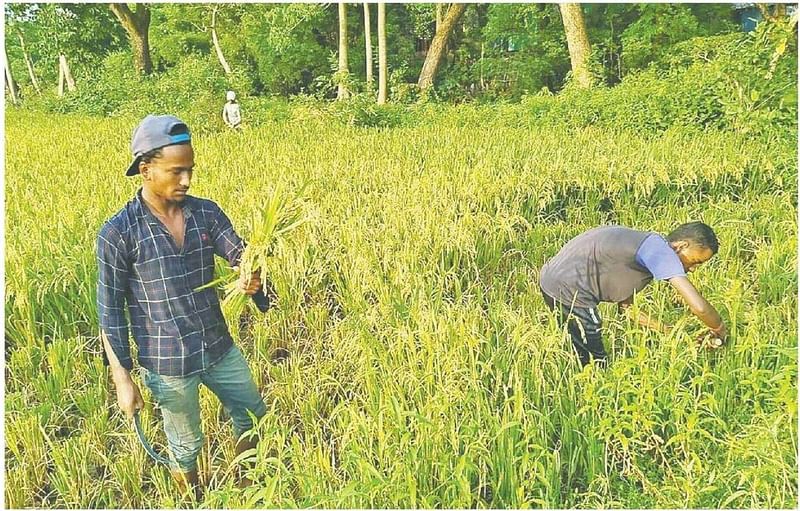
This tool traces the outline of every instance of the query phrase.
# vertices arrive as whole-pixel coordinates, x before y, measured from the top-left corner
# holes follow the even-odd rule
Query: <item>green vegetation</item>
[[[235,340],[245,354],[270,411],[259,424],[252,488],[237,489],[231,423],[212,394],[200,392],[206,440],[200,461],[207,507],[458,507],[797,508],[797,453],[797,18],[775,17],[748,34],[737,32],[730,5],[584,4],[594,88],[581,90],[570,79],[570,57],[557,4],[469,5],[452,34],[433,88],[421,94],[416,82],[435,29],[436,4],[387,5],[389,103],[378,106],[373,87],[365,83],[363,22],[358,8],[348,8],[350,72],[337,71],[337,4],[221,5],[151,4],[152,73],[137,77],[127,35],[105,4],[6,5],[6,49],[22,101],[6,110],[5,499],[6,507],[157,508],[182,506],[168,471],[151,463],[116,404],[97,338],[95,241],[100,225],[133,197],[139,178],[125,178],[131,130],[147,113],[173,113],[190,124],[197,162],[191,193],[214,200],[228,213],[240,234],[255,242],[247,261],[262,269],[279,299],[267,314],[256,313],[234,295],[224,310]],[[580,370],[567,339],[541,301],[537,271],[570,237],[599,224],[614,223],[665,233],[691,219],[712,225],[721,241],[719,254],[690,278],[722,315],[732,334],[725,348],[708,352],[694,343],[701,328],[667,285],[655,284],[634,305],[678,326],[667,336],[646,329],[602,306],[611,365],[606,371]],[[245,120],[241,131],[225,130],[219,113],[227,89],[236,89]],[[58,54],[67,55],[77,89],[55,95]],[[164,437],[158,412],[149,404],[142,414],[146,436],[163,449]],[[211,15],[232,72],[225,73],[210,40]],[[42,87],[39,95],[28,75],[19,33]],[[331,102],[342,79],[352,94],[345,100]]]
[[[196,136],[197,169],[192,192],[218,201],[245,236],[254,209],[279,188],[298,197],[307,219],[264,264],[280,300],[274,310],[243,322],[238,338],[272,411],[260,425],[255,487],[239,491],[228,473],[233,451],[227,422],[212,395],[201,396],[207,443],[200,462],[210,487],[206,506],[437,507],[797,507],[797,233],[796,144],[792,136],[757,138],[736,133],[672,128],[658,134],[517,124],[526,108],[508,106],[491,118],[478,106],[439,107],[426,124],[378,130],[338,124],[309,107],[298,107],[284,120],[237,132]],[[7,114],[6,349],[6,504],[13,507],[172,507],[176,495],[167,471],[150,463],[110,396],[96,332],[94,239],[101,223],[133,195],[137,180],[124,178],[131,119],[94,119],[11,111]],[[722,242],[719,255],[692,278],[721,311],[732,332],[730,345],[715,353],[696,349],[692,335],[701,330],[667,286],[656,285],[638,305],[680,325],[670,337],[643,330],[605,308],[612,365],[606,372],[579,372],[566,340],[546,312],[536,285],[537,268],[569,237],[606,221],[663,232],[691,218],[714,225]],[[144,416],[149,438],[164,440],[152,408]],[[274,356],[283,347],[289,359]]]

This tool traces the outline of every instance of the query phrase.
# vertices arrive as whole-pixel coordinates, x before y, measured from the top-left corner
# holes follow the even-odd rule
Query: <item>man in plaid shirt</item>
[[[125,175],[142,175],[142,186],[130,202],[102,226],[97,241],[98,280],[97,304],[106,362],[110,365],[120,407],[130,419],[144,406],[140,391],[130,374],[133,364],[130,352],[129,327],[138,349],[138,360],[144,381],[161,409],[172,461],[171,472],[184,492],[191,484],[199,496],[197,458],[204,440],[200,424],[199,384],[203,383],[218,396],[230,414],[237,437],[236,455],[254,447],[256,441],[241,435],[254,427],[250,414],[261,418],[266,412],[266,407],[257,389],[247,363],[231,339],[215,289],[193,290],[213,280],[215,255],[224,257],[231,266],[238,265],[244,246],[224,212],[214,202],[188,195],[194,164],[190,133],[186,124],[172,116],[147,116],[134,131],[131,146],[134,160]],[[240,277],[239,287],[252,296],[261,310],[267,310],[269,303],[261,288],[260,274],[253,274]],[[126,302],[131,325],[125,314]]]

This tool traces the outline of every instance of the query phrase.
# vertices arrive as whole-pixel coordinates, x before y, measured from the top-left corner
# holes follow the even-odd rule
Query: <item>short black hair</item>
[[[146,163],[150,163],[154,160],[162,156],[162,148],[157,148],[142,154],[140,157],[140,161]],[[169,131],[169,135],[174,135],[185,134],[189,132],[188,127],[182,123],[176,123]],[[170,145],[182,145],[189,144],[191,141],[183,141]]]
[[[675,229],[666,237],[669,242],[685,241],[711,249],[713,254],[717,254],[719,247],[719,242],[714,232],[711,227],[704,223],[699,221],[682,224]]]
[[[162,148],[157,148],[142,154],[140,157],[140,162],[146,163],[150,163],[154,160],[162,156]]]

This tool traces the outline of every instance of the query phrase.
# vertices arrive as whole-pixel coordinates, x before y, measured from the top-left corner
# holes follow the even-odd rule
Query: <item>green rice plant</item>
[[[46,468],[48,461],[48,448],[37,417],[32,414],[9,415],[6,424],[6,459],[7,473],[15,484],[7,487],[6,492],[7,503],[15,502],[19,505],[31,502],[31,492],[36,493],[44,489],[47,481],[46,474]]]
[[[374,131],[317,121],[275,124],[237,133],[195,135],[193,144],[204,171],[195,173],[192,192],[220,203],[247,244],[242,271],[259,268],[280,297],[280,308],[250,317],[247,331],[237,329],[246,296],[232,292],[224,312],[269,408],[256,431],[261,439],[251,473],[259,483],[245,490],[236,488],[230,422],[214,395],[201,391],[201,415],[207,439],[200,461],[208,492],[204,503],[182,503],[167,471],[150,463],[117,407],[99,356],[94,300],[94,240],[100,225],[132,197],[139,183],[118,176],[128,163],[126,134],[137,120],[47,116],[14,110],[6,116],[6,478],[6,504],[24,507],[445,507],[654,508],[797,507],[797,231],[796,142],[790,138],[755,139],[732,132],[670,129],[657,137],[593,128],[572,131],[534,125],[515,104],[503,108],[426,106],[427,123]],[[719,351],[706,351],[694,343],[702,328],[667,284],[654,283],[633,305],[677,326],[670,336],[644,330],[609,306],[600,307],[611,364],[609,370],[580,369],[567,336],[547,311],[538,288],[538,269],[571,237],[599,224],[616,223],[666,233],[678,223],[700,218],[714,227],[721,240],[720,253],[690,278],[720,311],[731,329],[731,340]],[[163,447],[162,425],[147,406],[143,416],[148,439]],[[238,276],[220,258],[214,286],[230,285]],[[62,155],[70,153],[86,172],[78,180]]]
[[[303,215],[302,205],[299,200],[291,197],[278,187],[264,203],[254,207],[252,214],[242,231],[247,237],[248,242],[244,250],[238,267],[222,270],[217,278],[194,290],[198,291],[223,285],[225,296],[222,302],[223,310],[228,318],[240,318],[251,298],[240,289],[238,281],[241,275],[249,275],[267,268],[279,245],[283,245],[284,239],[289,233],[307,222],[308,218]],[[301,196],[305,186],[296,195]]]

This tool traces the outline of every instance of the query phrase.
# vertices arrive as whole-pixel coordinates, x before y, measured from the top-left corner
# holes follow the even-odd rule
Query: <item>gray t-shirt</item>
[[[545,293],[564,305],[586,308],[595,308],[599,302],[621,302],[640,291],[653,280],[653,273],[641,263],[637,253],[645,240],[653,234],[620,226],[605,226],[590,230],[572,239],[550,260],[540,270],[540,286]],[[674,261],[670,261],[672,265],[681,263],[673,251]]]

